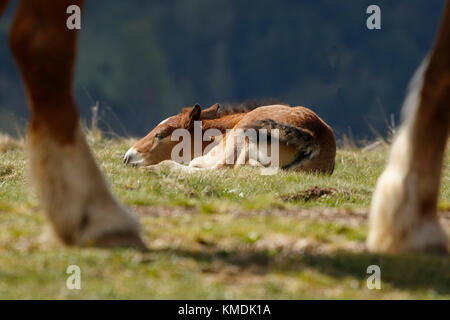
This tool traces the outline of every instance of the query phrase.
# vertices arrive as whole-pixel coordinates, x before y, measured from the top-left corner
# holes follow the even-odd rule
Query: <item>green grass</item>
[[[450,299],[450,263],[447,257],[423,255],[408,255],[394,256],[369,254],[363,249],[367,231],[366,215],[375,183],[387,160],[387,146],[381,146],[370,152],[338,150],[335,173],[331,176],[281,172],[273,176],[261,176],[258,169],[250,168],[231,169],[185,174],[178,171],[138,169],[124,166],[120,156],[133,144],[131,140],[112,140],[96,138],[90,140],[97,159],[119,199],[136,210],[142,222],[144,239],[151,249],[151,253],[143,254],[123,249],[110,250],[67,248],[48,236],[48,224],[34,194],[30,189],[24,150],[20,143],[0,143],[0,298],[65,299],[92,298],[187,298],[262,299],[345,298],[394,299],[399,298]],[[439,207],[447,212],[450,206],[450,152],[446,151]],[[66,289],[66,268],[73,263],[81,268],[82,290]],[[381,267],[382,290],[370,290],[366,287],[367,267],[374,263]],[[305,191],[318,187],[333,191],[317,198],[305,196]]]
[[[111,182],[115,193],[127,203],[134,205],[150,205],[194,207],[209,212],[220,212],[232,209],[266,209],[284,207],[304,207],[321,206],[345,208],[364,208],[368,206],[372,189],[385,162],[385,149],[380,152],[367,154],[345,151],[338,152],[336,170],[334,175],[318,175],[281,171],[275,176],[261,176],[258,169],[247,167],[204,172],[188,175],[168,169],[163,169],[156,172],[145,169],[125,168],[120,165],[119,157],[127,150],[130,144],[118,144],[112,140],[96,144],[98,159],[106,170],[107,176]],[[314,187],[333,187],[337,189],[337,194],[322,197],[314,201],[298,202],[293,203],[279,200],[283,196],[293,194]]]

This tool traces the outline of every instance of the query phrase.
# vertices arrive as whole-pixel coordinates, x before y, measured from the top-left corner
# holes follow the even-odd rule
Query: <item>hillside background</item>
[[[444,1],[405,0],[389,1],[334,1],[328,0],[304,1],[182,0],[170,1],[126,0],[90,0],[84,10],[76,76],[75,94],[84,118],[89,119],[91,106],[99,100],[103,128],[124,135],[141,136],[161,120],[187,106],[197,103],[207,106],[217,102],[273,97],[295,105],[303,105],[312,108],[334,128],[337,134],[348,134],[358,139],[373,138],[376,132],[385,135],[391,118],[398,124],[400,106],[410,77],[430,46],[437,27]],[[15,1],[0,21],[0,131],[19,134],[29,116],[20,79],[8,48],[7,31],[14,13]],[[382,30],[371,31],[366,28],[366,8],[371,4],[380,5],[382,12]]]

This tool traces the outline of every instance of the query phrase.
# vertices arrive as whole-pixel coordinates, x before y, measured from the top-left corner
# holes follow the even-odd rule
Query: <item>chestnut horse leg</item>
[[[77,31],[66,29],[66,8],[73,4],[82,6],[83,0],[21,0],[19,5],[10,35],[10,46],[25,83],[29,105],[31,110],[31,123],[29,127],[29,150],[32,175],[42,204],[54,229],[63,242],[70,245],[106,247],[123,246],[146,249],[139,236],[139,223],[136,218],[115,200],[105,183],[104,179],[97,167],[81,130],[76,106],[72,93],[73,73],[76,51]]]
[[[6,8],[6,7],[10,1],[11,0],[0,0],[0,18],[3,12]]]
[[[370,231],[367,244],[370,250],[380,252],[430,251],[447,252],[449,243],[448,238],[438,219],[437,208],[441,170],[444,152],[449,131],[450,113],[450,2],[447,2],[443,20],[432,51],[416,73],[411,85],[410,92],[406,100],[403,112],[408,114],[393,145],[387,168],[378,181],[372,203],[370,222]]]

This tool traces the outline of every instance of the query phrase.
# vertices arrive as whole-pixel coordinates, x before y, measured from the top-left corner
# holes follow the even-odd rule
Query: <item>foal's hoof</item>
[[[115,233],[107,234],[98,239],[94,242],[93,242],[92,246],[103,248],[129,248],[134,249],[141,252],[150,252],[146,245],[139,236],[134,233],[125,232],[127,233]]]

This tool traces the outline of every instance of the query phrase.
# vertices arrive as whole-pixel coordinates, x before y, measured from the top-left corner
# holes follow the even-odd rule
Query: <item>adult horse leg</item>
[[[10,46],[25,83],[29,105],[31,110],[31,123],[29,127],[29,149],[32,174],[41,202],[56,233],[67,244],[85,246],[98,246],[102,247],[123,246],[146,249],[139,236],[139,223],[136,218],[115,200],[105,183],[104,179],[97,167],[81,130],[76,106],[72,93],[73,73],[76,49],[77,31],[66,29],[66,8],[70,5],[82,6],[83,0],[22,0],[19,4],[10,35]]]
[[[407,117],[393,145],[387,168],[378,181],[372,204],[370,220],[370,231],[367,244],[370,250],[381,252],[395,252],[427,250],[431,251],[448,252],[448,238],[438,219],[437,208],[441,170],[444,152],[449,130],[450,110],[450,2],[447,2],[443,20],[435,44],[429,56],[422,64],[412,81],[410,91],[405,103],[403,112],[408,113]]]
[[[1,16],[3,12],[6,8],[6,7],[10,1],[11,0],[0,0],[0,16]]]

